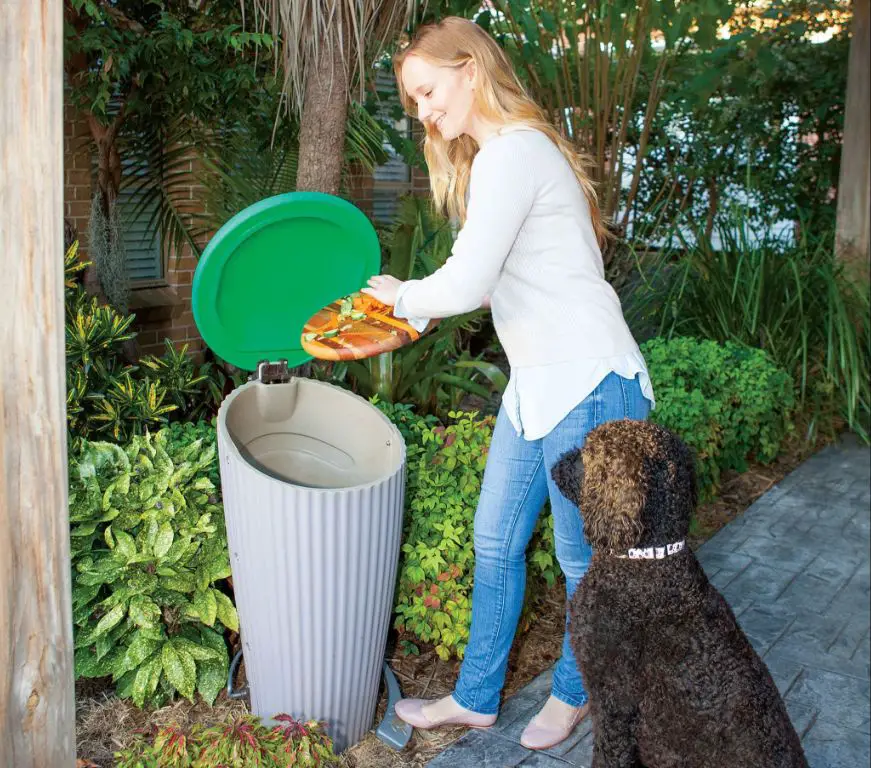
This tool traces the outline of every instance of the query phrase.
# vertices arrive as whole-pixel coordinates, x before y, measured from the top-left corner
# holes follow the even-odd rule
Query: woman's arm
[[[512,134],[497,139],[478,154],[474,161],[470,185],[470,196],[466,221],[453,246],[452,253],[443,266],[426,278],[403,283],[400,310],[407,316],[434,318],[463,314],[483,306],[494,289],[505,260],[532,205],[535,193],[532,163]],[[396,303],[399,281],[380,275],[369,281],[369,287],[363,291],[388,304]]]

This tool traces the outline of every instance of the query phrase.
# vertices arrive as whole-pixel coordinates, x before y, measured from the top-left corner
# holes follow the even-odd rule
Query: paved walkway
[[[843,768],[868,765],[871,752],[869,689],[869,626],[871,622],[869,599],[869,544],[871,540],[871,451],[849,437],[840,444],[826,448],[798,468],[702,546],[697,554],[712,582],[729,601],[746,633],[766,662],[786,702],[812,768]],[[589,767],[592,737],[588,718],[568,741],[545,753],[532,753],[519,745],[520,732],[549,695],[551,670],[546,671],[505,703],[496,726],[487,731],[471,731],[427,764],[432,768]]]

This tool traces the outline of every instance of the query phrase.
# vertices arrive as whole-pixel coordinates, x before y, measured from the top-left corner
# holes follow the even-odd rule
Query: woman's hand
[[[361,290],[361,292],[374,298],[386,305],[393,306],[396,302],[398,289],[403,282],[390,275],[378,275],[370,278],[367,282],[368,287]]]

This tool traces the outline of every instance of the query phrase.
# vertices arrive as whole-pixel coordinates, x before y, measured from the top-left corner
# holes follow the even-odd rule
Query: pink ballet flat
[[[400,699],[395,705],[395,713],[400,719],[416,728],[427,730],[447,725],[466,726],[481,729],[486,729],[493,725],[497,719],[497,715],[486,715],[468,711],[455,716],[435,720],[431,720],[423,714],[422,707],[435,700],[411,699]]]
[[[543,727],[537,724],[537,716],[532,719],[521,735],[520,741],[521,745],[530,750],[545,750],[555,746],[569,737],[575,728],[589,713],[589,703],[580,707],[567,726],[559,728]]]

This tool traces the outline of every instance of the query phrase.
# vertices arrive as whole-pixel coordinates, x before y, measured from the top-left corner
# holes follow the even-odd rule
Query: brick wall
[[[203,350],[204,344],[195,325],[191,308],[191,285],[197,261],[188,247],[179,259],[172,253],[164,267],[164,278],[159,286],[137,287],[136,282],[131,285],[130,306],[136,317],[134,324],[141,353],[162,354],[166,337],[178,348],[187,342],[190,351],[196,354]],[[66,101],[64,108],[64,217],[76,230],[82,256],[88,258],[87,237],[91,200],[94,193],[92,146],[87,120]],[[201,188],[192,183],[188,190],[189,203],[184,210],[190,213],[201,209]],[[89,291],[99,295],[100,289],[98,280],[92,266],[86,271],[85,284]]]
[[[360,165],[354,165],[349,169],[347,178],[348,198],[373,220],[373,203],[376,190],[389,194],[404,195],[411,193],[417,196],[426,196],[430,194],[429,180],[426,171],[415,167],[411,168],[410,178],[406,181],[378,181]],[[412,137],[416,142],[421,142],[423,138],[423,128],[415,121],[412,126]],[[376,222],[383,225],[384,222]]]
[[[87,260],[88,252],[88,223],[93,192],[92,163],[92,145],[89,128],[85,117],[74,109],[68,99],[64,103],[63,151],[64,155],[64,218],[73,228],[79,243],[79,256]],[[100,294],[100,285],[93,267],[89,267],[84,274],[84,283],[90,293]]]
[[[166,286],[133,291],[131,295],[131,310],[137,314],[136,326],[138,333],[137,339],[142,353],[160,355],[165,351],[165,339],[170,339],[178,350],[187,344],[188,352],[198,357],[205,350],[205,345],[194,322],[191,303],[192,279],[198,261],[186,245],[180,260],[170,255],[170,264],[165,274]]]
[[[64,218],[77,229],[80,242],[80,249],[86,252],[87,248],[85,240],[87,235],[88,220],[92,193],[90,132],[86,120],[67,103],[64,107],[63,149],[64,153]]]
[[[411,191],[418,196],[426,196],[430,194],[430,186],[428,174],[425,170],[421,170],[416,167],[412,169],[411,177],[412,175]]]
[[[347,183],[349,200],[362,210],[371,219],[373,211],[372,208],[374,183],[372,175],[358,164],[353,164],[348,170]]]
[[[162,354],[165,348],[165,339],[170,339],[178,350],[186,345],[190,354],[200,357],[206,346],[194,322],[191,299],[193,277],[197,264],[197,259],[189,246],[185,245],[180,256],[171,252],[164,267],[165,289],[150,294],[163,294],[166,305],[148,309],[138,315],[139,342],[143,353]],[[204,211],[203,188],[193,181],[186,190],[187,200],[175,201],[184,216]],[[192,152],[187,170],[191,172],[191,180],[195,179],[200,165]],[[207,244],[209,237],[205,236],[198,244],[201,250]],[[147,294],[147,288],[138,293]],[[150,297],[142,295],[143,302]]]
[[[373,194],[377,184],[370,173],[361,167],[357,166],[349,169],[347,181],[349,200],[359,208],[372,220],[373,214]],[[404,194],[411,193],[418,196],[426,196],[430,194],[429,179],[426,172],[416,168],[411,168],[411,181],[396,190],[398,194]]]

